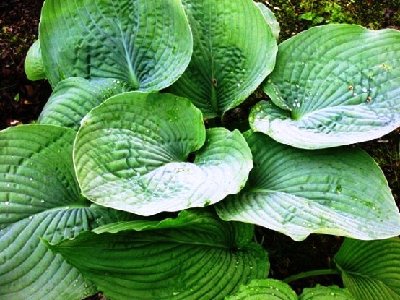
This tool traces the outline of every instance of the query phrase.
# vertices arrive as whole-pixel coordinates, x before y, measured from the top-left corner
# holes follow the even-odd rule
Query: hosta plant
[[[110,299],[315,299],[400,299],[400,294],[400,215],[383,173],[369,155],[351,144],[378,138],[400,126],[400,33],[391,29],[374,31],[355,25],[331,25],[312,28],[277,45],[279,26],[267,7],[249,0],[119,0],[46,0],[42,10],[38,41],[31,48],[26,59],[26,72],[30,79],[48,79],[53,87],[53,93],[35,125],[25,125],[0,131],[0,299],[82,299],[100,290]],[[335,268],[293,275],[283,282],[269,278],[269,255],[254,239],[254,225],[278,231],[300,242],[312,233],[331,234],[347,237],[335,259]],[[335,286],[306,289],[298,296],[286,283],[317,274],[340,274],[345,288]],[[248,104],[247,98],[260,86],[266,96],[251,109],[248,128],[232,129],[235,123],[226,124],[229,111]]]

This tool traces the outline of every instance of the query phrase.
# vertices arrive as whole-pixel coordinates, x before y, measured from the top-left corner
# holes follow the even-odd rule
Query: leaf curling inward
[[[122,81],[130,85],[131,89],[145,91],[158,91],[171,85],[184,71],[189,63],[193,48],[193,39],[185,12],[180,1],[172,0],[138,0],[134,1],[124,0],[72,0],[67,2],[60,0],[47,0],[43,6],[39,30],[43,60],[46,74],[53,87],[59,82],[70,77],[82,77],[87,79],[100,78],[110,78]]]
[[[250,125],[254,131],[263,132],[279,142],[303,149],[317,149],[357,143],[378,138],[400,126],[400,71],[392,66],[400,64],[400,31],[389,29],[374,31],[355,25],[336,24],[315,27],[299,34],[280,44],[276,67],[265,83],[264,90],[270,97],[272,102],[261,102],[253,108],[250,118]]]
[[[150,94],[138,92],[131,92],[112,97],[90,112],[84,119],[76,139],[74,149],[74,161],[78,179],[83,193],[90,200],[101,205],[127,211],[141,215],[153,215],[163,211],[176,211],[193,207],[201,207],[213,204],[232,194],[239,192],[244,185],[252,166],[252,158],[250,150],[240,132],[236,130],[232,132],[222,128],[205,129],[201,112],[187,99],[168,94]],[[196,152],[194,163],[187,162],[188,154]]]

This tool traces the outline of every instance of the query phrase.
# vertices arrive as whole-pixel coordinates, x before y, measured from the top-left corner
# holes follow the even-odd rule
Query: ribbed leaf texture
[[[354,148],[341,148],[310,151],[294,148],[280,144],[263,134],[247,132],[246,139],[254,156],[254,168],[251,172],[246,187],[237,195],[231,197],[217,204],[217,213],[225,220],[232,220],[252,223],[281,232],[291,237],[295,240],[303,240],[311,233],[321,233],[347,236],[367,240],[392,237],[400,234],[400,215],[384,175],[377,165],[367,153]]]
[[[374,31],[355,25],[337,25],[315,27],[303,32],[280,44],[275,69],[266,82],[264,88],[265,92],[271,97],[272,102],[263,101],[254,107],[250,116],[250,123],[253,130],[267,134],[279,142],[300,148],[313,149],[332,147],[366,141],[378,138],[400,126],[400,58],[400,32],[392,29]]]
[[[42,56],[47,77],[53,86],[64,79],[71,77],[83,77],[87,79],[99,77],[116,79],[127,83],[134,89],[145,91],[153,91],[160,90],[170,85],[184,72],[190,60],[193,46],[192,36],[186,15],[180,1],[172,0],[74,0],[67,1],[59,0],[47,0],[44,5],[41,16],[40,31],[40,37]]]
[[[338,267],[341,271],[344,284],[354,296],[358,300],[374,300],[378,299],[395,300],[400,299],[400,238],[394,238],[389,240],[365,241],[346,239],[335,257],[335,261]]]
[[[111,232],[125,231],[117,233],[84,233],[73,240],[64,241],[56,245],[48,245],[52,250],[63,255],[71,264],[75,266],[103,292],[112,299],[141,299],[145,300],[180,299],[218,300],[237,290],[241,284],[246,284],[252,279],[266,277],[269,267],[267,256],[261,246],[252,242],[254,227],[245,224],[221,221],[215,214],[203,210],[201,211],[182,211],[177,219],[149,223],[144,228],[141,220],[139,223],[117,224]],[[106,232],[110,227],[97,230]]]
[[[107,223],[125,219],[121,213],[95,206],[89,206],[87,201],[81,197],[73,170],[72,157],[72,144],[75,133],[69,129],[44,125],[25,125],[0,131],[0,299],[24,300],[29,299],[56,299],[79,300],[95,292],[94,286],[88,281],[84,279],[78,270],[69,264],[60,256],[50,252],[40,240],[42,238],[56,243],[66,238],[76,237],[79,233]]]
[[[103,102],[110,97],[128,90],[127,84],[115,79],[97,79],[87,80],[83,78],[76,77],[72,77],[62,81],[57,85],[39,117],[39,123],[44,124],[49,124],[78,129],[83,118],[89,111]]]
[[[182,0],[183,4],[187,12],[194,39],[194,53],[188,68],[171,89],[172,93],[191,99],[196,106],[201,110],[205,118],[209,118],[222,115],[226,111],[239,105],[258,87],[274,67],[277,50],[277,43],[262,13],[251,0]]]
[[[80,186],[84,195],[97,204],[142,215],[152,215],[164,211],[176,211],[192,207],[202,207],[218,202],[230,194],[238,193],[245,183],[252,166],[251,152],[239,130],[231,132],[223,128],[213,128],[206,132],[201,112],[192,105],[189,100],[168,94],[148,94],[137,92],[132,92],[115,96],[93,110],[84,118],[74,146],[74,161]],[[188,155],[195,152],[194,162],[188,161]]]

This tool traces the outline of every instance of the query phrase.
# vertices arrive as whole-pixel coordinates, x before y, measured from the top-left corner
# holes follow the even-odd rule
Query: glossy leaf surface
[[[253,108],[250,120],[253,130],[267,134],[279,142],[300,148],[313,149],[333,147],[376,139],[392,131],[400,126],[400,69],[396,66],[400,65],[400,32],[392,29],[374,31],[355,25],[342,25],[314,27],[287,40],[280,45],[275,69],[266,82],[264,90],[272,98],[272,103],[263,101]]]
[[[301,150],[280,144],[263,134],[259,133],[248,133],[246,139],[252,151],[254,159],[254,168],[251,172],[246,187],[237,195],[230,197],[217,205],[218,214],[225,220],[233,220],[252,223],[281,232],[297,240],[303,240],[311,233],[321,233],[348,236],[366,240],[386,238],[396,236],[400,233],[400,215],[386,180],[378,166],[368,154],[358,149],[339,148],[314,151]]]
[[[274,67],[277,49],[277,43],[262,13],[251,0],[184,0],[183,3],[187,12],[194,39],[194,53],[188,68],[182,76],[172,87],[172,93],[191,99],[196,106],[201,110],[205,118],[220,116],[228,110],[237,106],[245,100],[261,83]]]
[[[237,193],[244,185],[252,166],[251,152],[239,130],[231,132],[223,128],[215,128],[205,131],[202,115],[187,99],[167,94],[149,94],[133,92],[115,96],[92,111],[84,118],[74,146],[74,161],[80,186],[84,195],[97,204],[142,215],[152,215],[164,211],[176,211],[192,207],[202,207],[218,202],[228,195]],[[188,157],[192,152],[195,156],[194,162],[189,162]]]
[[[62,242],[57,245],[48,245],[52,250],[61,254],[72,264],[79,268],[82,273],[96,284],[99,290],[103,291],[106,296],[115,299],[158,299],[222,299],[252,279],[265,277],[268,273],[269,265],[267,256],[262,247],[252,241],[254,227],[245,224],[220,221],[215,214],[203,210],[198,212],[188,211],[181,212],[178,218],[159,222],[154,222],[143,231],[141,222],[136,226],[134,222],[129,225],[131,231],[109,234],[85,233],[72,240]],[[106,232],[107,228],[98,230]]]

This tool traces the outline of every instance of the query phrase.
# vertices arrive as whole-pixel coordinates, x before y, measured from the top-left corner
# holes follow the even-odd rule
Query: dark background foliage
[[[2,0],[0,4],[0,129],[36,120],[51,91],[49,84],[45,81],[31,82],[27,80],[24,71],[24,58],[29,47],[37,37],[37,29],[43,0]],[[337,22],[361,24],[372,29],[391,28],[400,29],[400,0],[385,0],[381,1],[367,0],[272,0],[268,1],[258,1],[266,4],[276,15],[281,25],[281,40],[286,39],[299,32],[313,26]],[[340,246],[342,238],[320,235],[313,235],[303,242],[294,242],[289,238],[277,233],[261,228],[257,228],[257,238],[270,253],[271,267],[271,275],[276,278],[284,278],[291,274],[318,268],[327,268],[331,266],[334,254]],[[399,153],[400,129],[377,140],[359,145],[372,155],[384,171],[397,202],[400,208],[400,157]],[[312,286],[317,283],[326,284],[341,284],[340,279],[334,276],[322,276],[292,283],[297,290],[306,286]],[[260,98],[266,96],[257,91],[244,105],[230,113],[225,123],[236,117],[246,116],[249,106]]]

